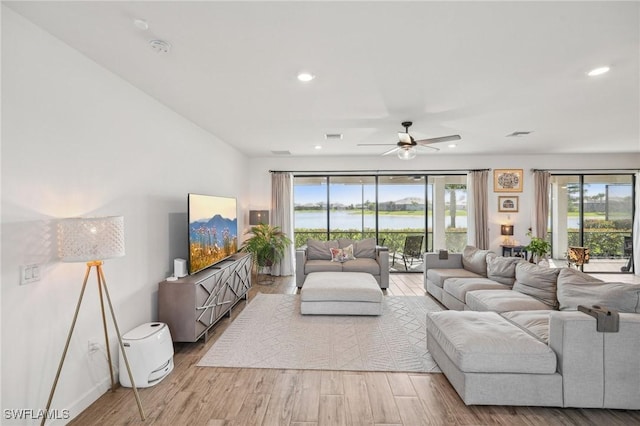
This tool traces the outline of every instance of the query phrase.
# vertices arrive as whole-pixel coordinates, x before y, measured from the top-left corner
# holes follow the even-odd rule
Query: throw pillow
[[[463,251],[462,258],[463,268],[467,270],[475,273],[485,277],[487,276],[487,262],[486,257],[489,252],[488,250],[481,250],[475,247],[471,246],[466,246]]]
[[[615,282],[605,282],[582,272],[576,269],[568,268],[562,268],[558,277],[558,298],[560,310],[577,310],[578,305],[583,305],[589,307],[596,305],[623,312],[630,313],[640,313],[640,285]]]
[[[333,262],[344,262],[344,256],[343,249],[335,248],[330,248],[331,260]]]
[[[369,238],[367,239],[359,240],[354,242],[354,256],[357,258],[369,258],[376,259],[376,242],[374,238]]]
[[[307,260],[331,260],[330,248],[338,248],[338,241],[322,241],[311,239],[307,239]]]
[[[506,257],[498,256],[493,253],[489,253],[486,258],[487,260],[487,277],[492,280],[506,285],[513,286],[515,279],[515,269],[518,262],[524,262],[523,259],[516,257]]]
[[[345,247],[342,249],[345,261],[351,260],[355,260],[356,258],[354,255],[354,249],[353,244],[352,244]]]
[[[556,309],[558,304],[557,297],[557,278],[560,270],[555,268],[544,267],[527,262],[518,262],[516,266],[515,282],[513,286],[513,290],[534,297],[547,305],[552,309]]]

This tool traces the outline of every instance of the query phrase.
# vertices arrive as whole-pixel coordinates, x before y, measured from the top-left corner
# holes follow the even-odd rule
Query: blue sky
[[[424,199],[424,187],[421,185],[392,185],[394,186],[381,185],[379,188],[379,201],[383,202],[388,201],[394,201],[409,197],[415,197]],[[326,201],[326,185],[302,185],[294,187],[294,198],[295,204],[301,204],[316,203],[322,201]],[[362,196],[362,187],[358,185],[331,185],[331,203],[354,204],[360,203]],[[375,185],[364,185],[364,201],[375,201]]]

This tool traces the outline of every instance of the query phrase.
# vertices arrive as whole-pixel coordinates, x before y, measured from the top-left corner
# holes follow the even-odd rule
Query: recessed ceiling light
[[[321,145],[317,145],[314,147],[317,151],[318,150],[322,149],[322,146]]]
[[[602,66],[604,67],[599,67],[592,70],[587,73],[587,75],[592,77],[594,76],[598,76],[606,73],[611,69],[607,66]]]
[[[147,30],[149,27],[148,23],[145,20],[141,19],[135,19],[134,22],[134,24],[138,29],[143,30]]]
[[[451,143],[453,144],[449,144],[448,147],[450,148],[454,148],[458,145]]]
[[[312,74],[307,72],[301,72],[303,73],[299,73],[297,77],[299,81],[304,82],[309,82],[315,79],[315,75]]]

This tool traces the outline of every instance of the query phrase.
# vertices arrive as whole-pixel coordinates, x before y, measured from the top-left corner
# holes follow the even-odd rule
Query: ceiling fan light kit
[[[397,154],[399,159],[404,160],[410,160],[416,157],[416,149],[410,146],[408,147],[403,147],[397,150]]]

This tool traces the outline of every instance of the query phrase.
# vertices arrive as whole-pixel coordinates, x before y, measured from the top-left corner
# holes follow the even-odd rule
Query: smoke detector
[[[149,43],[153,50],[157,53],[167,53],[169,52],[171,48],[171,44],[163,40],[151,40]]]

